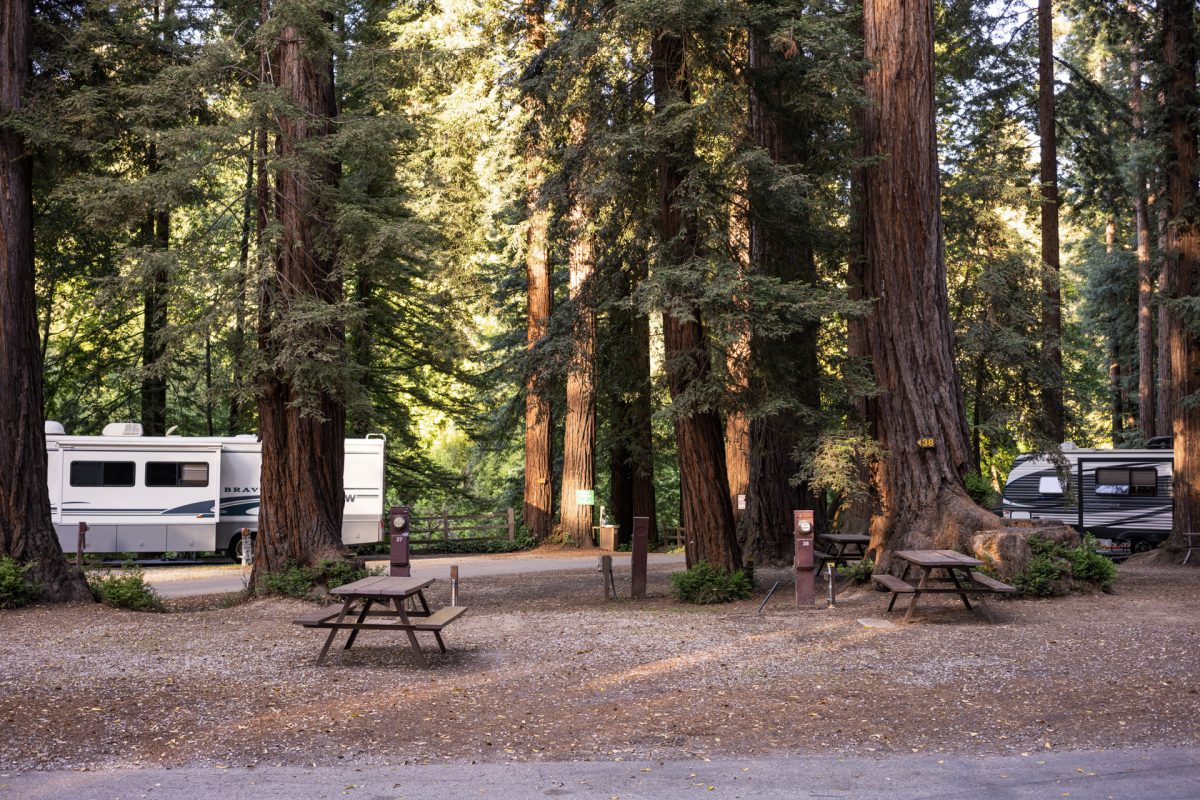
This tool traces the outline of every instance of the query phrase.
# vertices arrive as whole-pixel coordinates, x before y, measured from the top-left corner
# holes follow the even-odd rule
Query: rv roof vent
[[[59,422],[51,420],[47,420],[44,424],[44,431],[46,435],[65,435],[65,430],[62,424]]]
[[[1061,450],[1066,451],[1071,450],[1075,450],[1077,445],[1072,441],[1065,441],[1061,443]]]
[[[104,436],[143,436],[143,429],[142,425],[138,423],[120,422],[107,424],[102,431]]]

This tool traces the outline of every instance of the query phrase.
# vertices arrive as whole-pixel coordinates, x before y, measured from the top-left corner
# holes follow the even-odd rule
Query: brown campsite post
[[[798,608],[811,609],[814,604],[814,514],[813,510],[794,510],[795,557],[794,564],[796,601]]]
[[[459,567],[453,564],[450,568],[450,586],[451,594],[450,605],[453,607],[458,605],[459,585]]]
[[[612,555],[604,555],[600,557],[600,567],[604,588],[604,596],[606,601],[615,599],[615,585],[613,580],[612,563]]]
[[[82,569],[83,563],[83,553],[86,548],[86,533],[89,529],[87,523],[82,521],[78,523],[77,549],[76,556],[76,566]]]
[[[646,595],[649,519],[648,517],[634,517],[633,524],[631,570],[631,596],[635,599],[644,599]]]

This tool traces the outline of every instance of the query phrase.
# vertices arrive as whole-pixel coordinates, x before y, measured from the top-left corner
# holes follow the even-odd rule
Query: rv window
[[[1096,478],[1095,493],[1099,495],[1128,495],[1130,491],[1129,483],[1130,473],[1129,469],[1096,469]]]
[[[134,462],[117,462],[77,461],[70,464],[70,485],[74,487],[121,487],[134,485],[135,469]]]
[[[146,465],[145,486],[150,487],[203,487],[209,484],[209,465],[205,463],[149,462]]]
[[[1153,497],[1157,495],[1157,471],[1153,469],[1134,469],[1130,471],[1130,495],[1143,496]]]

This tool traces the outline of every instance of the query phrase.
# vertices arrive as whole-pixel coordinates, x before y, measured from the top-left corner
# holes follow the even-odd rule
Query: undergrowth
[[[1116,566],[1112,561],[1096,551],[1096,540],[1090,535],[1085,535],[1077,546],[1070,547],[1034,533],[1028,539],[1032,555],[1024,570],[1014,577],[1013,584],[1022,595],[1036,597],[1060,596],[1077,589],[1089,589],[1098,588],[1104,591],[1110,591],[1116,576]]]
[[[682,602],[698,604],[711,604],[728,602],[749,597],[753,588],[752,579],[745,571],[739,570],[731,573],[713,566],[705,562],[701,562],[686,571],[671,574],[672,591],[676,598]]]
[[[41,593],[41,587],[35,582],[29,578],[28,573],[32,565],[24,565],[9,556],[0,557],[0,609],[6,609],[17,608],[34,602]]]
[[[162,612],[165,608],[161,598],[153,588],[145,582],[145,570],[135,566],[125,566],[119,572],[107,574],[91,573],[88,577],[88,583],[94,597],[103,604],[115,608],[137,611]]]
[[[305,567],[289,560],[281,571],[268,573],[264,576],[263,581],[266,593],[301,598],[306,597],[319,586],[323,586],[328,590],[368,577],[383,575],[386,570],[382,567],[367,568],[359,562],[346,560],[323,560],[313,567]]]

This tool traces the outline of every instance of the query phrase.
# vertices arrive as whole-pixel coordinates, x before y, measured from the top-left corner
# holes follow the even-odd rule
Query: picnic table
[[[326,606],[292,621],[309,628],[329,629],[329,634],[317,660],[318,666],[322,663],[339,631],[350,631],[342,650],[349,650],[362,630],[404,630],[418,663],[423,667],[429,666],[416,636],[416,632],[432,632],[441,652],[447,652],[440,631],[467,611],[463,606],[448,606],[432,612],[423,592],[435,580],[410,577],[369,577],[333,589],[330,593],[343,599],[342,607]],[[367,621],[386,617],[390,621]],[[361,609],[355,606],[361,602]]]
[[[981,609],[990,620],[990,614],[982,595],[1014,593],[1017,589],[983,574],[974,568],[982,566],[981,560],[950,550],[905,550],[894,553],[895,557],[907,563],[900,578],[884,573],[873,575],[872,580],[890,591],[892,595],[887,610],[891,612],[900,594],[912,594],[903,622],[910,622],[921,594],[938,593],[959,594],[967,610],[973,610],[968,594],[974,594]],[[921,570],[920,578],[915,586],[905,580],[914,566]],[[939,570],[945,574],[939,577],[932,574]]]
[[[819,538],[821,543],[830,549],[822,551],[818,550],[815,555],[821,560],[832,562],[835,566],[847,564],[851,561],[860,561],[866,557],[866,549],[870,541],[870,536],[863,534],[837,533],[821,534]]]

